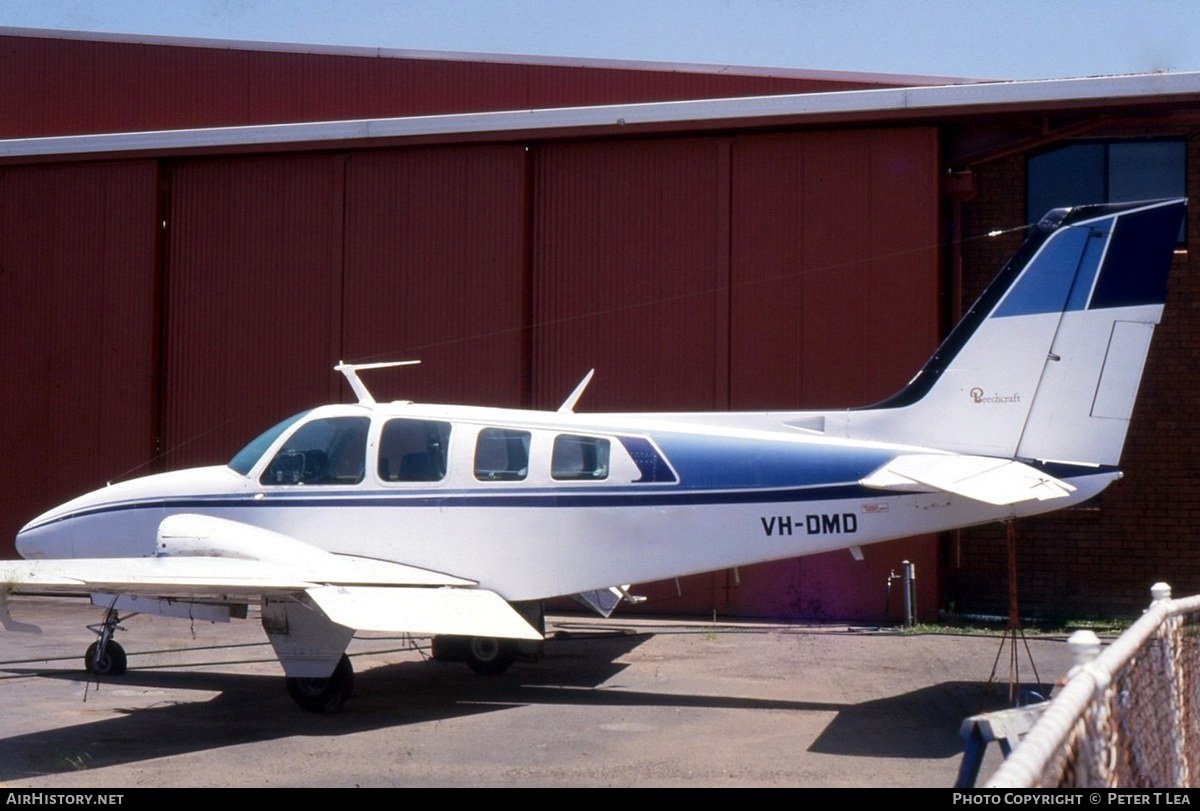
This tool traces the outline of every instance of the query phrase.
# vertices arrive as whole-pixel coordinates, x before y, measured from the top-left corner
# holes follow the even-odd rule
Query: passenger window
[[[398,482],[439,482],[445,477],[447,468],[447,452],[451,426],[448,422],[407,419],[392,419],[385,424],[380,437],[378,465],[378,474],[381,481]]]
[[[554,441],[551,468],[552,478],[558,480],[602,480],[607,478],[609,463],[609,440],[601,438],[571,435],[558,435]]]
[[[476,445],[474,465],[475,477],[482,481],[515,481],[524,480],[528,473],[528,461],[530,442],[530,432],[496,428],[485,428],[479,432]]]
[[[260,481],[264,484],[277,485],[316,485],[357,484],[364,479],[367,435],[370,422],[368,417],[339,417],[316,419],[304,424],[291,435],[269,464]]]

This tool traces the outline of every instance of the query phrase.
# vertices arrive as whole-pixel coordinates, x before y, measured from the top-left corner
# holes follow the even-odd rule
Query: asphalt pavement
[[[964,753],[958,730],[964,717],[1009,706],[1010,678],[1027,687],[1061,678],[1071,664],[1064,639],[1031,637],[1016,646],[998,636],[900,633],[894,629],[841,625],[676,621],[617,616],[607,620],[565,614],[548,617],[549,640],[541,662],[518,662],[503,676],[477,676],[464,665],[429,660],[428,640],[378,635],[355,639],[349,650],[356,673],[355,691],[344,712],[318,716],[295,706],[284,689],[282,672],[255,617],[222,625],[137,615],[117,635],[130,656],[126,675],[97,681],[84,674],[81,660],[102,612],[83,600],[11,598],[14,619],[42,627],[41,634],[0,631],[0,785],[13,788],[528,786],[623,787],[952,787]],[[980,774],[981,785],[1001,761],[997,745],[990,746]]]

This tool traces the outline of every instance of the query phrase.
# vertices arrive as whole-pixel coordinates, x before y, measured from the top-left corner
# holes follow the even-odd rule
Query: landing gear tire
[[[287,690],[292,699],[305,710],[320,713],[340,711],[352,692],[354,683],[354,673],[348,656],[343,654],[330,677],[326,678],[287,677],[286,682]]]
[[[516,644],[512,640],[508,640],[489,637],[470,637],[466,660],[467,665],[475,672],[482,675],[498,675],[506,671],[513,663],[517,654]]]
[[[86,650],[84,661],[86,672],[92,675],[101,676],[118,676],[124,674],[127,668],[127,656],[122,646],[117,642],[109,640],[101,653],[100,648],[100,641],[93,642]]]

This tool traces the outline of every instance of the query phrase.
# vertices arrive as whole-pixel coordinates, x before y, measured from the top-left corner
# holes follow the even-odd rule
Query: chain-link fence
[[[1060,787],[1194,787],[1200,784],[1200,656],[1200,595],[1173,601],[1168,585],[1159,582],[1151,590],[1153,601],[1143,616],[1106,649],[1076,665],[1032,729],[988,782],[987,787],[1047,788]]]

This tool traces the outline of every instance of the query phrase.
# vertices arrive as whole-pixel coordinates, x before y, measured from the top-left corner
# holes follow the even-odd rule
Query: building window
[[[1186,186],[1186,142],[1181,139],[1155,139],[1151,140],[1120,140],[1071,142],[1030,156],[1027,166],[1027,222],[1036,222],[1052,208],[1093,203],[1126,202],[1185,196]],[[1180,241],[1184,241],[1184,233],[1181,226]]]

